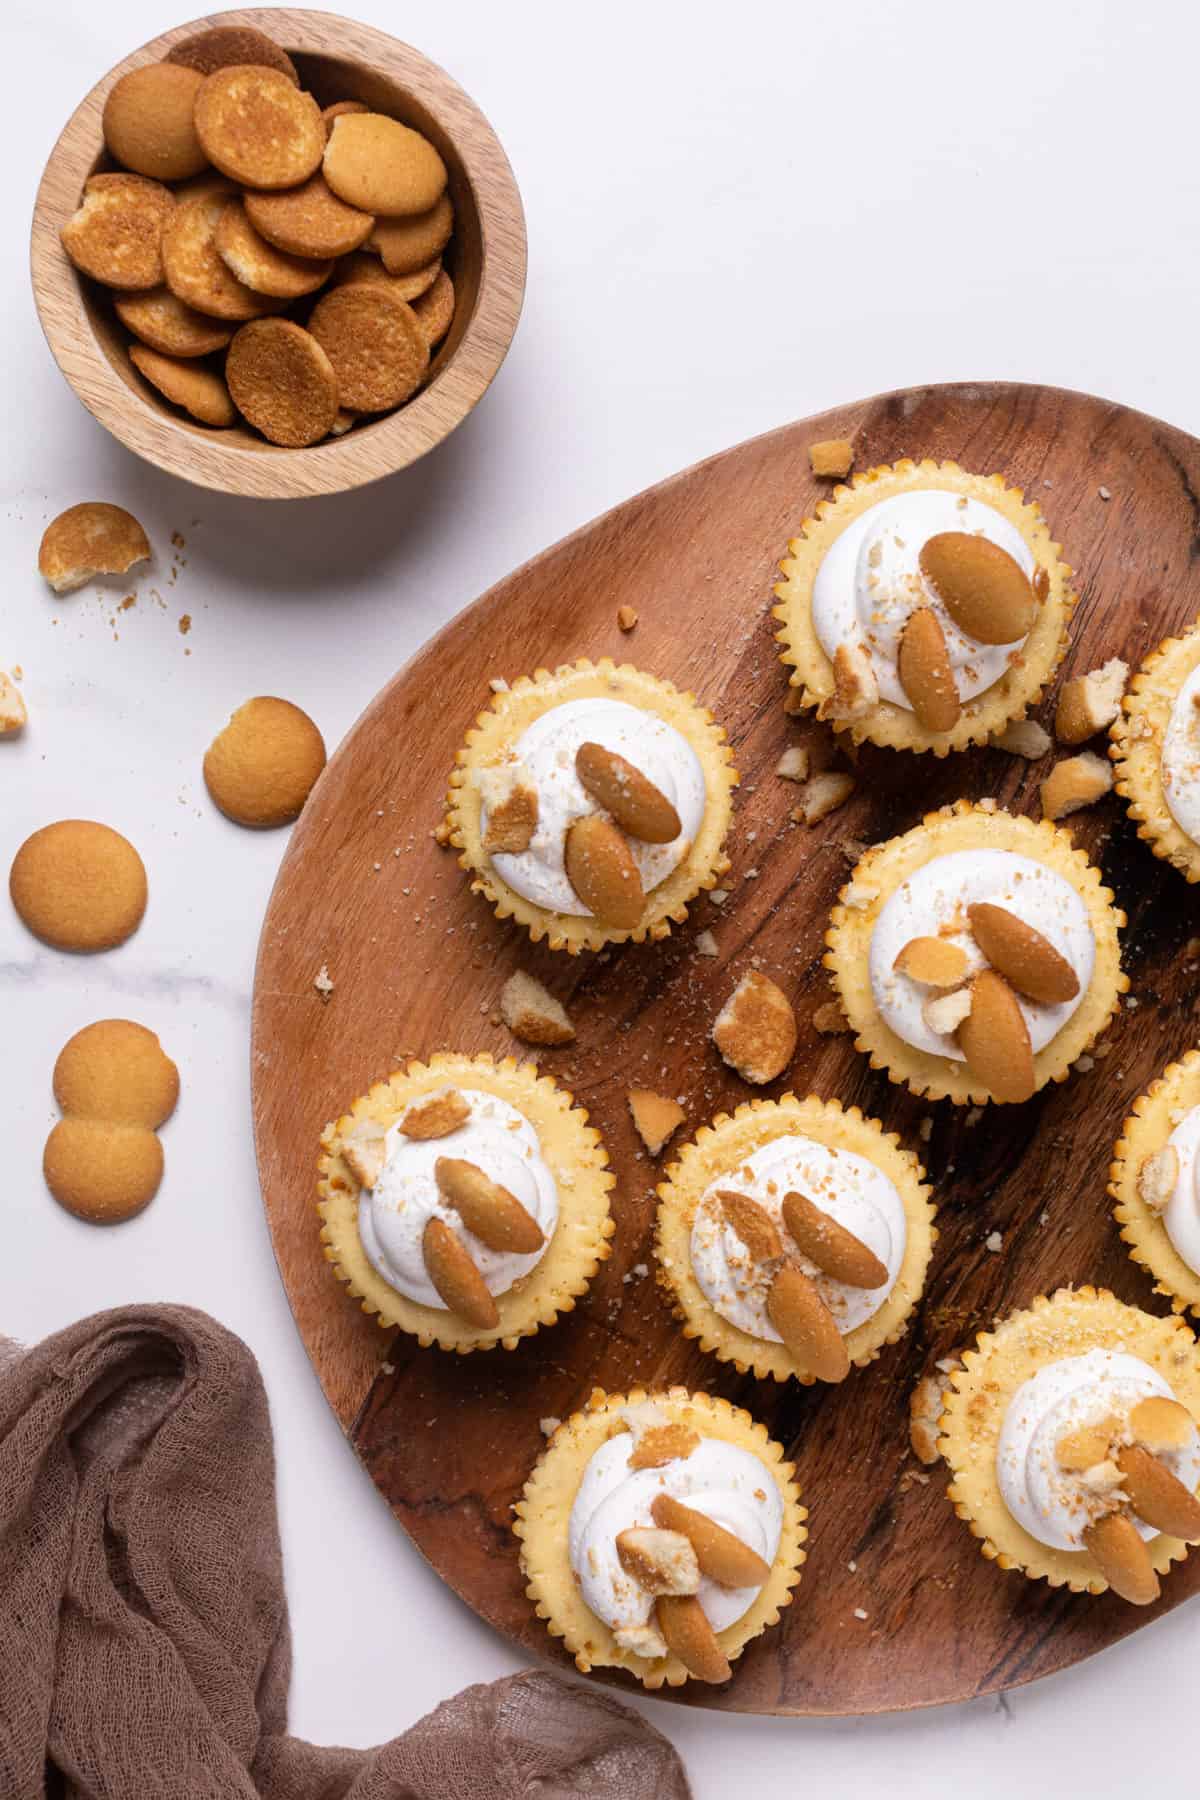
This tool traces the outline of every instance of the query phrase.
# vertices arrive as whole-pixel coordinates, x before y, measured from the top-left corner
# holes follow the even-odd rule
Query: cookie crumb
[[[711,930],[706,929],[698,932],[694,940],[694,947],[697,954],[707,957],[715,957],[719,954],[717,942]]]
[[[639,615],[634,607],[627,605],[623,605],[618,609],[616,617],[619,629],[625,633],[632,632],[639,620]]]
[[[541,1046],[557,1046],[572,1041],[575,1036],[575,1029],[566,1010],[558,999],[535,977],[522,970],[516,970],[505,983],[500,996],[500,1013],[509,1030],[523,1042]],[[481,1010],[488,1010],[486,1002]]]
[[[1003,1247],[1003,1240],[999,1231],[993,1230],[985,1240],[985,1248],[991,1253],[996,1254],[1000,1253]]]
[[[852,441],[845,439],[830,439],[816,442],[809,446],[809,456],[812,473],[821,478],[843,478],[850,473],[854,460],[854,447]]]
[[[329,974],[327,965],[323,963],[313,981],[313,987],[320,995],[323,1002],[327,1003],[334,991],[335,985]]]

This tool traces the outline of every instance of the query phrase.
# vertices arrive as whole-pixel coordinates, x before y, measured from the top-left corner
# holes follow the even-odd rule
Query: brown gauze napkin
[[[511,1800],[519,1796],[686,1800],[690,1790],[673,1748],[631,1710],[601,1692],[551,1674],[529,1672],[465,1690],[393,1741],[371,1751],[317,1747],[286,1734],[286,1703],[291,1661],[267,1402],[256,1362],[242,1342],[200,1312],[165,1306],[128,1308],[88,1318],[26,1352],[0,1348],[0,1795],[6,1800],[62,1795],[84,1800]]]

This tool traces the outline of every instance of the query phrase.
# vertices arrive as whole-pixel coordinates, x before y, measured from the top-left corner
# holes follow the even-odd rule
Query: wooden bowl
[[[35,301],[46,338],[63,374],[92,415],[126,446],[161,468],[204,487],[249,497],[290,498],[348,491],[406,467],[442,441],[471,411],[496,375],[511,342],[521,309],[526,271],[526,236],[519,192],[505,153],[483,114],[448,75],[413,49],[370,27],[321,12],[270,8],[221,13],[175,27],[137,50],[98,83],[74,112],[51,153],[37,194],[32,227],[31,268]],[[246,425],[215,431],[193,423],[147,384],[128,358],[128,335],[115,317],[109,291],[79,275],[62,249],[59,231],[76,210],[86,179],[107,161],[101,127],[104,102],[117,80],[134,67],[158,61],[180,40],[215,23],[256,26],[287,50],[320,105],[353,97],[420,130],[436,145],[446,164],[457,223],[446,259],[458,298],[452,329],[434,357],[428,383],[409,404],[339,438],[303,450],[274,447]]]

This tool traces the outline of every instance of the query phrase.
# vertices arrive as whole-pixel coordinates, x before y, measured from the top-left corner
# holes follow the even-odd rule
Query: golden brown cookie
[[[434,206],[426,212],[404,217],[379,219],[367,242],[367,247],[381,256],[385,268],[392,275],[407,274],[430,263],[440,256],[453,231],[454,217],[450,197],[444,193]]]
[[[414,301],[412,308],[431,351],[445,336],[451,325],[455,309],[455,293],[452,281],[445,271],[441,270],[432,286]]]
[[[205,77],[225,67],[251,65],[276,69],[296,85],[300,85],[297,70],[290,57],[266,35],[250,27],[217,26],[183,39],[167,54],[166,61],[196,70]]]
[[[324,284],[334,269],[332,260],[315,261],[282,251],[261,237],[250,222],[241,199],[234,198],[227,201],[217,223],[214,240],[218,253],[236,278],[255,292],[283,299],[293,299],[313,292]]]
[[[394,216],[428,212],[443,194],[447,178],[444,162],[435,147],[421,134],[383,114],[371,113],[360,115],[342,115],[335,120],[324,154],[323,169],[331,189],[349,204],[376,215]]]
[[[174,358],[142,345],[133,343],[129,350],[130,359],[146,379],[174,404],[181,407],[200,423],[215,428],[228,428],[236,422],[236,413],[224,381],[214,370],[191,361]]]
[[[218,170],[248,188],[285,189],[306,180],[320,164],[325,147],[325,130],[313,96],[297,88],[284,73],[270,68],[248,65],[221,68],[204,80],[195,101],[195,127],[205,155]]]
[[[321,116],[326,132],[326,139],[331,134],[334,121],[340,116],[367,113],[371,110],[363,102],[355,100],[341,100],[322,109]]]
[[[338,267],[334,284],[339,286],[358,283],[375,283],[402,300],[412,302],[432,288],[441,270],[440,260],[413,273],[399,276],[390,275],[377,257],[361,251],[343,258]]]
[[[137,563],[148,560],[152,551],[142,525],[126,509],[104,502],[84,502],[67,509],[49,524],[40,542],[38,569],[57,594],[71,592],[101,574],[124,574]]]
[[[94,1223],[115,1223],[139,1213],[158,1189],[164,1160],[156,1132],[173,1112],[179,1093],[178,1072],[154,1033],[129,1020],[107,1019],[82,1029],[66,1044],[55,1065],[53,1091],[64,1116],[51,1133],[42,1159],[45,1178],[52,1195],[71,1212]]]
[[[160,62],[132,69],[115,84],[105,102],[102,125],[105,142],[114,159],[128,170],[163,181],[181,180],[197,174],[205,168],[207,159],[193,121],[193,110],[204,79],[195,70]]]
[[[28,715],[24,700],[13,680],[5,671],[0,670],[0,739],[17,737],[28,722]]]
[[[357,411],[376,412],[389,410],[411,397],[428,371],[429,348],[411,307],[375,283],[358,283],[335,289],[320,298],[309,320],[310,329],[327,353],[335,371],[341,404]]]
[[[19,849],[10,870],[10,894],[17,913],[32,933],[57,949],[92,953],[114,947],[125,941],[139,926],[148,900],[145,867],[134,846],[112,828],[91,821],[64,820],[34,832]]]
[[[313,336],[291,320],[259,320],[242,327],[233,340],[226,358],[226,379],[237,408],[270,442],[287,447],[303,447],[317,442],[331,431],[338,411],[339,387],[329,356]]]
[[[118,172],[91,176],[86,184],[81,205],[60,233],[62,244],[74,265],[87,275],[114,288],[129,290],[150,289],[160,284],[163,278],[160,242],[165,224],[174,210],[175,202],[170,190],[158,182],[140,176]]]
[[[267,242],[293,255],[323,259],[344,255],[361,245],[373,229],[373,217],[345,204],[333,194],[319,171],[301,186],[282,193],[247,193],[243,196],[246,215],[251,225]]]
[[[115,311],[126,328],[149,347],[166,355],[188,358],[208,355],[227,346],[232,336],[232,328],[194,310],[164,286],[143,294],[121,295],[115,299]]]
[[[249,827],[267,828],[289,823],[298,816],[326,761],[325,746],[319,730],[306,713],[289,702],[275,697],[258,697],[243,703],[211,744],[204,758],[203,773],[210,795],[223,813],[235,822]]]
[[[281,302],[253,291],[235,277],[218,252],[215,240],[216,228],[228,199],[220,190],[192,200],[176,208],[162,236],[162,260],[167,285],[177,297],[200,312],[228,320],[246,320],[277,310]]]

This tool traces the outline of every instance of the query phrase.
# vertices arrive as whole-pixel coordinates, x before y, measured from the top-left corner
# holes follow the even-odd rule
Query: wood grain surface
[[[570,1414],[592,1390],[679,1383],[726,1395],[765,1421],[794,1457],[811,1515],[810,1561],[795,1604],[741,1659],[730,1684],[664,1696],[705,1707],[798,1714],[867,1712],[965,1699],[1063,1669],[1200,1591],[1200,1553],[1171,1575],[1156,1608],[1054,1592],[987,1564],[943,1497],[944,1471],[922,1472],[907,1448],[907,1397],[917,1376],[982,1323],[1065,1282],[1095,1281],[1153,1312],[1165,1308],[1120,1246],[1105,1191],[1111,1149],[1132,1097],[1196,1039],[1200,968],[1183,949],[1200,921],[1197,894],[1139,843],[1116,797],[1070,821],[1130,917],[1124,941],[1133,994],[1093,1069],[1019,1107],[978,1114],[918,1101],[872,1072],[847,1038],[817,1036],[810,1015],[830,994],[821,959],[826,918],[858,842],[883,840],[960,795],[1036,813],[1041,767],[989,749],[942,761],[867,750],[853,801],[814,830],[787,823],[795,790],[772,773],[782,749],[804,729],[786,716],[769,608],[777,558],[822,490],[808,472],[806,444],[822,436],[853,436],[860,469],[907,454],[1005,474],[1041,502],[1082,594],[1064,678],[1119,654],[1133,663],[1200,609],[1200,445],[1183,433],[1102,400],[1045,388],[980,384],[892,393],[787,427],[734,449],[635,498],[516,572],[451,624],[374,701],[331,762],[291,839],[264,924],[254,1008],[252,1089],[261,1180],[280,1270],[303,1338],[333,1410],[397,1518],[455,1592],[530,1654],[561,1657],[524,1597],[509,1512],[544,1441],[539,1421]],[[649,1273],[656,1170],[634,1137],[624,1097],[631,1083],[684,1097],[690,1129],[750,1096],[707,1041],[715,1010],[753,962],[792,996],[801,1024],[794,1064],[773,1087],[858,1103],[918,1149],[934,1182],[941,1230],[924,1304],[906,1339],[835,1389],[742,1379],[681,1339]],[[501,984],[517,965],[536,971],[570,1004],[579,1040],[540,1062],[591,1111],[617,1171],[615,1254],[576,1313],[514,1352],[452,1357],[383,1334],[341,1290],[319,1252],[313,1168],[322,1124],[406,1056],[441,1050],[519,1052],[494,1012]],[[726,906],[704,900],[668,943],[573,959],[533,949],[520,931],[497,922],[432,836],[452,755],[495,678],[581,656],[625,658],[697,692],[727,726],[741,773]],[[336,984],[326,1005],[311,985],[323,963]],[[712,928],[720,956],[697,956],[695,933]],[[622,603],[641,615],[628,639],[615,624]]]
[[[520,315],[526,274],[526,239],[522,205],[511,167],[485,116],[446,73],[414,49],[373,28],[325,12],[266,8],[217,13],[180,25],[138,49],[95,86],[70,118],[49,158],[36,198],[31,239],[31,269],[35,302],[46,338],[64,376],[100,423],[145,460],[199,485],[249,497],[286,499],[340,492],[370,483],[409,465],[446,438],[483,396],[507,354]],[[435,143],[447,165],[456,229],[445,259],[456,289],[455,321],[433,360],[429,382],[410,403],[335,440],[302,450],[279,448],[242,424],[227,430],[208,430],[165,402],[135,369],[128,356],[128,334],[116,319],[107,290],[79,276],[62,249],[59,233],[78,205],[85,181],[105,159],[100,117],[110,88],[130,69],[162,59],[173,44],[212,24],[257,26],[294,56],[302,81],[322,105],[354,97],[417,128]]]

